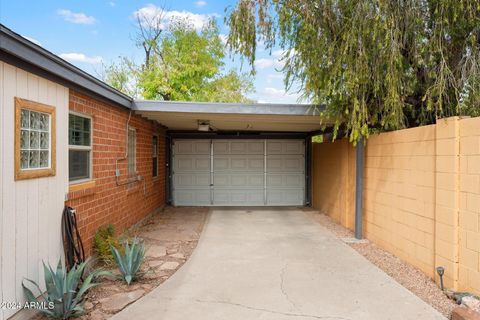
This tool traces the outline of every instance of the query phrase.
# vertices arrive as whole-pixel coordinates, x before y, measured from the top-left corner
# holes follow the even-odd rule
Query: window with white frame
[[[153,167],[152,175],[153,177],[157,177],[158,175],[158,136],[153,136],[152,139],[152,169]]]
[[[15,180],[29,179],[55,175],[55,107],[46,105],[40,103],[19,98],[15,98],[15,107],[16,111],[15,122]]]
[[[92,121],[90,117],[75,113],[70,113],[69,116],[69,182],[81,182],[89,180],[92,178],[91,165],[92,167]]]
[[[135,174],[136,172],[136,130],[133,128],[129,128],[128,131],[127,155],[127,168],[128,174]]]

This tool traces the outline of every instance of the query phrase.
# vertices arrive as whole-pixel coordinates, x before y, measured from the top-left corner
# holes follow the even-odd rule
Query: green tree
[[[256,45],[259,40],[264,40],[267,50],[278,46],[285,50],[283,70],[287,87],[295,82],[299,82],[304,96],[314,103],[326,105],[320,121],[325,125],[333,123],[335,136],[341,128],[353,143],[375,131],[390,130],[431,123],[440,117],[463,114],[480,114],[480,0],[274,0],[239,0],[236,6],[229,9],[226,22],[230,27],[228,46],[234,52],[246,57],[254,72]]]
[[[245,96],[254,90],[250,75],[240,74],[233,70],[224,72],[225,45],[221,41],[218,27],[214,19],[209,20],[201,30],[197,31],[188,21],[176,18],[170,21],[166,30],[159,21],[163,19],[163,13],[159,10],[157,18],[137,18],[138,32],[135,38],[135,44],[144,50],[145,55],[141,64],[134,64],[131,59],[122,58],[119,62],[114,63],[106,68],[104,79],[112,86],[125,93],[132,94],[132,83],[137,90],[136,95],[145,99],[174,100],[208,102],[252,102]]]

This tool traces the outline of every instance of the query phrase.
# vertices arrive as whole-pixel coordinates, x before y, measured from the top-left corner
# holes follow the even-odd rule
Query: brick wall
[[[70,89],[69,106],[70,110],[92,116],[93,130],[93,183],[88,183],[70,186],[69,199],[65,204],[76,208],[80,232],[87,253],[92,254],[92,240],[97,229],[102,225],[112,223],[119,233],[136,223],[147,215],[165,204],[165,129],[153,122],[133,114],[128,125],[136,129],[137,141],[136,151],[137,173],[146,180],[125,185],[118,186],[115,177],[116,159],[125,155],[126,135],[126,125],[129,114],[128,110],[99,101]],[[159,177],[152,178],[152,135],[159,135]],[[120,160],[119,165],[121,175],[119,179],[120,184],[127,182],[127,165],[126,160]]]
[[[364,191],[364,236],[383,248],[420,269],[429,276],[438,280],[435,268],[442,265],[445,269],[445,285],[456,290],[480,293],[480,118],[466,118],[452,117],[439,120],[433,125],[379,134],[370,137],[366,145]],[[341,224],[352,229],[354,216],[354,206],[345,204],[354,203],[355,188],[354,183],[354,152],[346,152],[346,141],[313,145],[313,206],[324,211]]]

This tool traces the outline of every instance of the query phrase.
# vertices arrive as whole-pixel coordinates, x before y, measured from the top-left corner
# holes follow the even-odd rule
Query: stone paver
[[[151,246],[147,246],[146,256],[149,257],[156,258],[160,258],[166,256],[167,252],[167,251],[166,247],[157,245],[149,245]]]
[[[241,208],[226,209],[214,208],[211,213],[197,247],[190,258],[171,278],[142,298],[114,316],[111,320],[152,319],[185,320],[243,320],[247,319],[280,320],[344,319],[357,320],[421,320],[445,319],[441,314],[400,285],[342,241],[320,225],[309,219],[301,209]]]
[[[166,262],[160,266],[160,270],[172,270],[176,269],[179,265],[179,263],[178,262],[170,261],[168,262]]]
[[[105,298],[100,300],[100,302],[102,305],[102,309],[108,312],[112,313],[117,312],[121,310],[131,303],[135,301],[141,297],[146,291],[139,289],[134,291],[123,293],[118,293]]]

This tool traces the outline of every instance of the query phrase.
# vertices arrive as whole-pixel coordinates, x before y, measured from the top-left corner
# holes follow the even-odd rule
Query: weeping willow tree
[[[333,124],[334,134],[346,134],[353,143],[373,132],[397,129],[432,123],[438,118],[456,115],[480,115],[480,0],[239,0],[236,6],[227,9],[226,23],[230,26],[228,45],[231,51],[239,54],[247,60],[253,71],[257,44],[262,41],[267,49],[279,47],[283,49],[285,85],[288,89],[295,83],[299,84],[304,98],[326,107],[319,119],[324,127]]]

